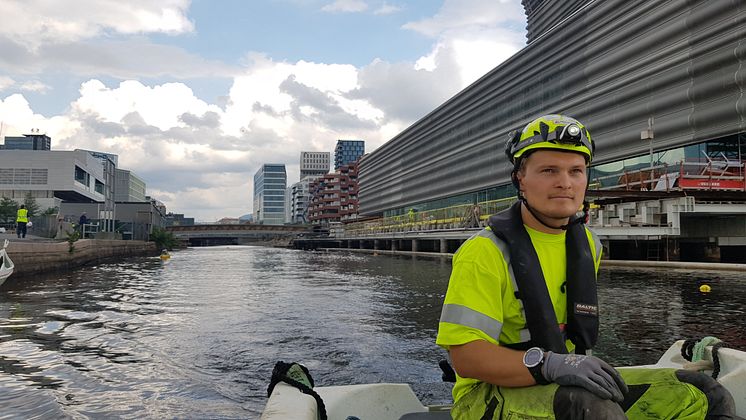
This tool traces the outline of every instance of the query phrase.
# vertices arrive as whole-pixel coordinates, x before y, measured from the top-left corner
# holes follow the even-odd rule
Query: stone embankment
[[[746,272],[746,264],[734,263],[669,261],[650,261],[628,260],[614,260],[602,259],[601,264],[602,268],[620,267],[641,268],[669,269],[690,270],[719,271],[733,271]],[[325,252],[342,252],[363,253],[377,255],[388,255],[411,256],[453,259],[454,253],[427,252],[400,251],[365,249],[335,248],[317,248],[318,251]]]
[[[69,242],[33,241],[13,241],[6,250],[15,267],[13,277],[26,276],[45,272],[64,271],[88,264],[95,263],[100,261],[134,256],[157,255],[158,251],[154,242],[122,240],[82,239],[73,243],[71,251]]]

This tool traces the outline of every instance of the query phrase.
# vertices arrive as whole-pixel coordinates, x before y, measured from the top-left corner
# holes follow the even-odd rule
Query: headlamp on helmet
[[[584,155],[589,164],[593,157],[594,145],[588,131],[580,122],[572,118],[560,115],[547,115],[538,118],[530,123],[521,131],[515,131],[510,134],[506,147],[505,152],[511,162],[515,164],[516,160],[531,150],[550,149],[580,153]]]

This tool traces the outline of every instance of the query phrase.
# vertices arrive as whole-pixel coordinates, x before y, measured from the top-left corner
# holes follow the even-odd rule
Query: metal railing
[[[509,207],[517,198],[515,197],[501,199],[483,202],[476,204],[467,204],[416,212],[397,216],[386,217],[363,221],[344,224],[344,237],[356,237],[374,235],[385,233],[457,229],[478,228],[484,226],[485,221],[489,216]]]
[[[682,161],[672,165],[664,164],[632,171],[625,170],[618,173],[592,179],[591,184],[601,190],[676,191],[689,189],[706,190],[715,190],[746,191],[746,178],[744,174],[744,164],[731,161],[714,161],[710,159],[706,162],[690,161]]]

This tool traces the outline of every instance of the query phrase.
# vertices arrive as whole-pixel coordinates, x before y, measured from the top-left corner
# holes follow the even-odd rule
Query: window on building
[[[76,165],[75,168],[75,181],[81,183],[86,186],[89,186],[89,174],[81,168]]]

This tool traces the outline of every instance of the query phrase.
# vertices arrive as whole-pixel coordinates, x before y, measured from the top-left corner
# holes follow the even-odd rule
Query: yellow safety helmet
[[[588,163],[592,161],[595,146],[588,131],[585,126],[574,118],[555,114],[540,116],[531,122],[521,131],[515,131],[511,132],[504,151],[511,163],[515,164],[518,159],[529,151],[540,149],[554,149],[584,154]]]

